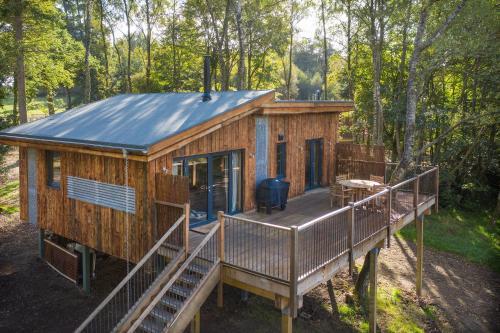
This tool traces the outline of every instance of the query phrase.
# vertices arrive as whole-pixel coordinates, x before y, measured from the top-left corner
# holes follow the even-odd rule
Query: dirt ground
[[[99,258],[97,262],[97,276],[93,282],[91,295],[86,295],[74,284],[59,275],[37,257],[37,229],[27,223],[20,223],[16,215],[8,217],[0,215],[0,332],[72,332],[112,289],[124,274],[124,266],[122,262],[110,257]],[[439,307],[439,318],[434,322],[426,324],[425,331],[494,332],[499,332],[500,276],[485,268],[465,261],[459,257],[426,249],[425,254],[425,297],[421,302]],[[246,302],[242,301],[238,289],[225,287],[225,305],[223,310],[216,309],[215,294],[211,296],[202,309],[202,332],[280,332],[280,314],[273,306],[272,302],[253,295]],[[415,248],[413,244],[394,238],[391,248],[382,250],[380,257],[380,286],[387,288],[400,288],[410,300],[415,299],[414,286]],[[294,323],[295,332],[336,332],[353,331],[354,328],[343,322],[330,312],[331,307],[326,285],[322,285],[305,297],[303,311],[306,315],[298,318]],[[333,280],[337,302],[342,303],[352,281],[344,271]]]
[[[0,332],[71,332],[81,323],[124,276],[125,270],[123,262],[110,257],[99,257],[97,261],[96,278],[92,282],[92,291],[90,295],[84,294],[79,287],[58,274],[38,258],[37,230],[34,226],[19,222],[18,214],[0,215]],[[500,332],[500,275],[476,264],[470,263],[458,256],[426,249],[424,253],[424,298],[419,300],[415,296],[415,245],[398,238],[392,240],[392,247],[380,252],[380,289],[390,290],[395,287],[402,291],[405,301],[423,305],[434,305],[438,310],[436,318],[426,321],[422,328],[430,332]],[[247,301],[242,301],[240,290],[224,287],[224,309],[217,309],[214,292],[202,308],[202,332],[228,332],[259,333],[280,331],[280,314],[269,300],[250,295]],[[330,310],[336,306],[331,302],[326,285],[322,285],[304,297],[304,306],[298,319],[294,321],[294,332],[349,332],[357,329],[353,326],[340,320],[338,314]],[[341,272],[333,281],[337,305],[342,304],[352,287],[352,281],[346,272]],[[14,151],[7,159],[8,180],[17,178],[16,155]],[[382,331],[386,330],[387,315],[379,314],[379,324]]]

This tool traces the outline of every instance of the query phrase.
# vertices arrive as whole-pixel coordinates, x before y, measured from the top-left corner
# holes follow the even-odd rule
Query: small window
[[[286,143],[278,143],[277,146],[277,169],[276,173],[278,178],[285,178],[286,176]]]
[[[47,151],[46,155],[47,167],[47,185],[54,188],[60,188],[61,176],[61,162],[60,153],[52,151]]]

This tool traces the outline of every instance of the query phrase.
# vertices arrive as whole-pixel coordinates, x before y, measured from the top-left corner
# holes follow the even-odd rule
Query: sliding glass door
[[[191,225],[198,225],[216,219],[217,211],[222,211],[228,213],[233,213],[241,211],[242,203],[242,158],[240,150],[231,152],[217,153],[183,158],[175,160],[173,166],[173,174],[181,174],[189,177],[190,191],[191,217]]]
[[[305,168],[305,186],[306,190],[315,188],[321,186],[322,168],[322,163],[323,145],[321,139],[315,139],[313,140],[306,140]]]

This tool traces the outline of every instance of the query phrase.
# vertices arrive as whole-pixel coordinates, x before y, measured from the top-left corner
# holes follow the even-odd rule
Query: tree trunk
[[[328,54],[327,39],[327,35],[325,17],[325,0],[321,0],[321,15],[323,31],[323,38],[324,66],[323,73],[324,95],[324,99],[327,100],[328,98],[328,87],[327,83],[328,67]]]
[[[127,78],[126,85],[126,92],[129,93],[132,91],[131,72],[131,57],[132,45],[131,22],[130,14],[131,9],[130,8],[130,4],[127,0],[123,0],[124,8],[124,12],[126,20],[127,30],[127,63],[126,74]]]
[[[291,79],[292,75],[293,55],[293,43],[294,27],[292,18],[290,20],[290,24],[289,55],[288,71],[287,75],[286,84],[287,99],[290,100],[291,96]],[[292,12],[292,16],[293,18],[293,10]]]
[[[147,57],[146,64],[146,92],[151,92],[151,38],[152,40],[151,34],[152,36],[151,15],[150,0],[145,0],[146,20],[146,56]]]
[[[104,64],[105,68],[105,97],[109,96],[109,86],[110,76],[109,69],[108,50],[106,37],[106,33],[104,27],[104,11],[103,0],[99,0],[100,19],[100,23],[101,41],[103,45]]]
[[[176,19],[177,15],[176,10],[177,1],[174,0],[172,4],[172,17],[171,36],[172,58],[173,56],[172,65],[172,81],[173,91],[177,91],[179,87],[178,75],[177,56],[177,34],[176,29],[177,31]]]
[[[355,292],[358,296],[359,299],[362,306],[365,306],[367,302],[367,297],[369,281],[369,269],[370,255],[369,251],[365,256],[364,260],[363,265],[358,275],[355,285]]]
[[[84,88],[84,103],[89,103],[91,99],[91,86],[90,63],[90,52],[91,32],[92,10],[92,0],[87,0],[85,10],[85,37],[84,42],[85,50],[84,69],[85,73]]]
[[[72,101],[70,88],[66,87],[65,88],[67,99],[67,108],[65,109],[71,109],[72,107]]]
[[[49,88],[47,88],[47,97],[46,95],[48,111],[49,115],[51,115],[55,114],[54,101],[54,93],[53,89]]]
[[[15,12],[13,20],[13,27],[17,49],[16,56],[16,67],[17,99],[17,103],[19,118],[20,123],[27,123],[26,91],[25,73],[24,54],[23,27],[23,2],[20,0],[15,0],[14,4],[15,8]]]
[[[372,53],[373,77],[373,103],[374,107],[373,128],[373,142],[379,145],[383,145],[383,111],[381,97],[381,83],[382,57],[382,51],[384,35],[384,25],[385,25],[383,13],[384,0],[371,0],[370,5],[370,41]],[[378,28],[377,25],[377,20],[378,22]]]
[[[352,19],[351,0],[346,0],[347,11],[346,9],[347,15],[347,31],[346,35],[347,43],[347,61],[348,83],[348,87],[347,98],[353,100],[354,98],[354,77],[352,65]]]
[[[246,77],[245,70],[246,72],[245,65],[245,49],[244,40],[245,40],[243,27],[242,26],[242,0],[237,0],[236,7],[236,23],[238,39],[239,51],[238,73],[237,90],[245,90],[245,75]]]

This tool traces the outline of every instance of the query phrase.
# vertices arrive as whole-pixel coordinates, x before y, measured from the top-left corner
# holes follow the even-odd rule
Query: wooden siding
[[[160,173],[156,173],[155,178],[155,199],[161,201],[177,204],[184,204],[189,202],[189,182],[188,177],[181,176],[167,175]],[[181,208],[161,204],[157,204],[155,216],[156,216],[156,229],[157,231],[155,239],[159,239],[167,231],[183,213],[185,211]]]
[[[27,148],[23,147],[19,147],[19,188],[20,194],[19,192],[20,200],[20,220],[25,221],[29,221],[28,208],[28,167]]]
[[[286,179],[291,182],[289,196],[292,197],[302,194],[305,190],[305,178],[306,140],[315,139],[323,139],[322,178],[320,183],[324,186],[328,185],[333,176],[335,161],[335,145],[337,141],[338,113],[326,113],[322,114],[307,114],[291,115],[269,116],[269,154],[268,175],[275,178],[277,169],[276,144],[279,142],[286,142]],[[278,141],[278,134],[284,134],[284,141]]]
[[[67,198],[67,188],[66,179],[68,175],[119,185],[124,185],[124,172],[125,162],[121,159],[79,153],[61,152],[61,185],[59,190],[47,186],[46,150],[38,150],[38,219],[39,227],[53,231],[53,232],[102,252],[125,259],[127,255],[125,213],[106,207],[99,206]],[[129,161],[129,171],[128,178],[129,186],[134,188],[136,192],[136,214],[129,214],[129,258],[133,261],[138,261],[152,245],[152,230],[150,220],[150,211],[146,209],[147,191],[147,164],[142,162]]]
[[[243,196],[244,202],[244,210],[249,210],[255,207],[255,144],[255,119],[252,114],[231,123],[188,144],[174,151],[168,153],[152,161],[150,167],[155,173],[162,172],[165,167],[169,173],[172,169],[172,163],[174,158],[194,155],[235,150],[243,150],[244,172],[243,180],[244,192]]]

